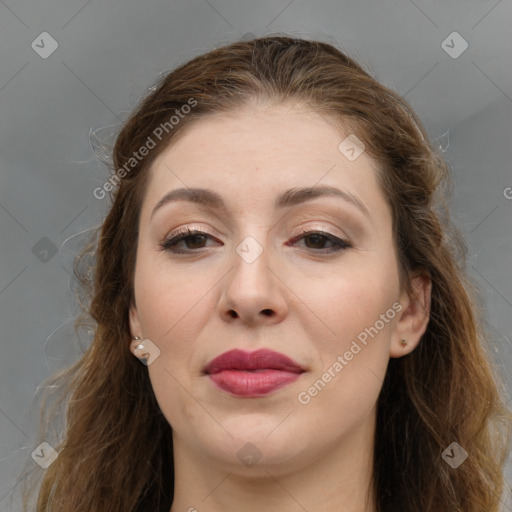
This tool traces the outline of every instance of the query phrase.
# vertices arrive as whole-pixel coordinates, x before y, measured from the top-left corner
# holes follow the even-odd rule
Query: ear
[[[416,348],[420,341],[421,337],[425,332],[430,318],[431,295],[432,283],[429,274],[421,274],[411,279],[412,291],[411,295],[404,291],[399,302],[404,307],[398,314],[391,343],[390,356],[395,358],[403,356],[411,352]],[[401,343],[402,338],[406,340],[406,344]]]
[[[132,304],[129,311],[129,315],[130,331],[133,337],[137,336],[141,338],[141,340],[131,340],[130,346],[130,350],[133,354],[136,347],[140,343],[143,338],[141,329],[141,325],[138,312],[135,304]]]

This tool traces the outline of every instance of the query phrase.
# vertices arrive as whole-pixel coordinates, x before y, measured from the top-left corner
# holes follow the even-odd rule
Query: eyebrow
[[[370,217],[367,207],[355,196],[349,192],[327,185],[307,187],[297,187],[287,190],[278,196],[274,203],[274,209],[281,209],[297,205],[324,196],[337,197],[354,206],[367,216]],[[227,209],[225,202],[219,194],[210,189],[198,188],[179,188],[171,191],[161,198],[155,206],[151,214],[151,219],[158,209],[171,202],[178,201],[187,201],[216,209]]]

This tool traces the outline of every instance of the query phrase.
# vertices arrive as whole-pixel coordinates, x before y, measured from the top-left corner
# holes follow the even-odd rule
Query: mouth
[[[277,352],[265,349],[261,349],[254,352],[247,352],[237,349],[224,353],[210,361],[203,370],[204,374],[208,376],[215,385],[222,390],[233,395],[247,398],[265,396],[297,380],[306,370],[290,358]]]

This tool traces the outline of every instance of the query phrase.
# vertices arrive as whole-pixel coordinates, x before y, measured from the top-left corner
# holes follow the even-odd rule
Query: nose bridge
[[[231,317],[239,317],[248,321],[253,321],[260,315],[278,317],[282,315],[286,308],[286,303],[282,295],[282,291],[272,269],[275,265],[273,261],[271,244],[267,242],[267,238],[263,230],[253,229],[251,234],[246,236],[235,248],[232,260],[232,270],[228,275],[221,305],[221,314]]]
[[[247,289],[240,290],[248,296],[252,294],[255,296],[267,293],[271,284],[269,279],[271,259],[270,255],[271,251],[263,236],[262,231],[259,231],[260,236],[247,235],[235,248],[233,263],[234,268],[232,276],[234,283]]]

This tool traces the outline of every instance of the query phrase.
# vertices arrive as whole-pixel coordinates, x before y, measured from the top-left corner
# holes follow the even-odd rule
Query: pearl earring
[[[144,344],[142,342],[135,347],[135,350],[139,350],[144,348]],[[141,339],[140,337],[136,336],[131,339],[133,340],[140,341]]]

